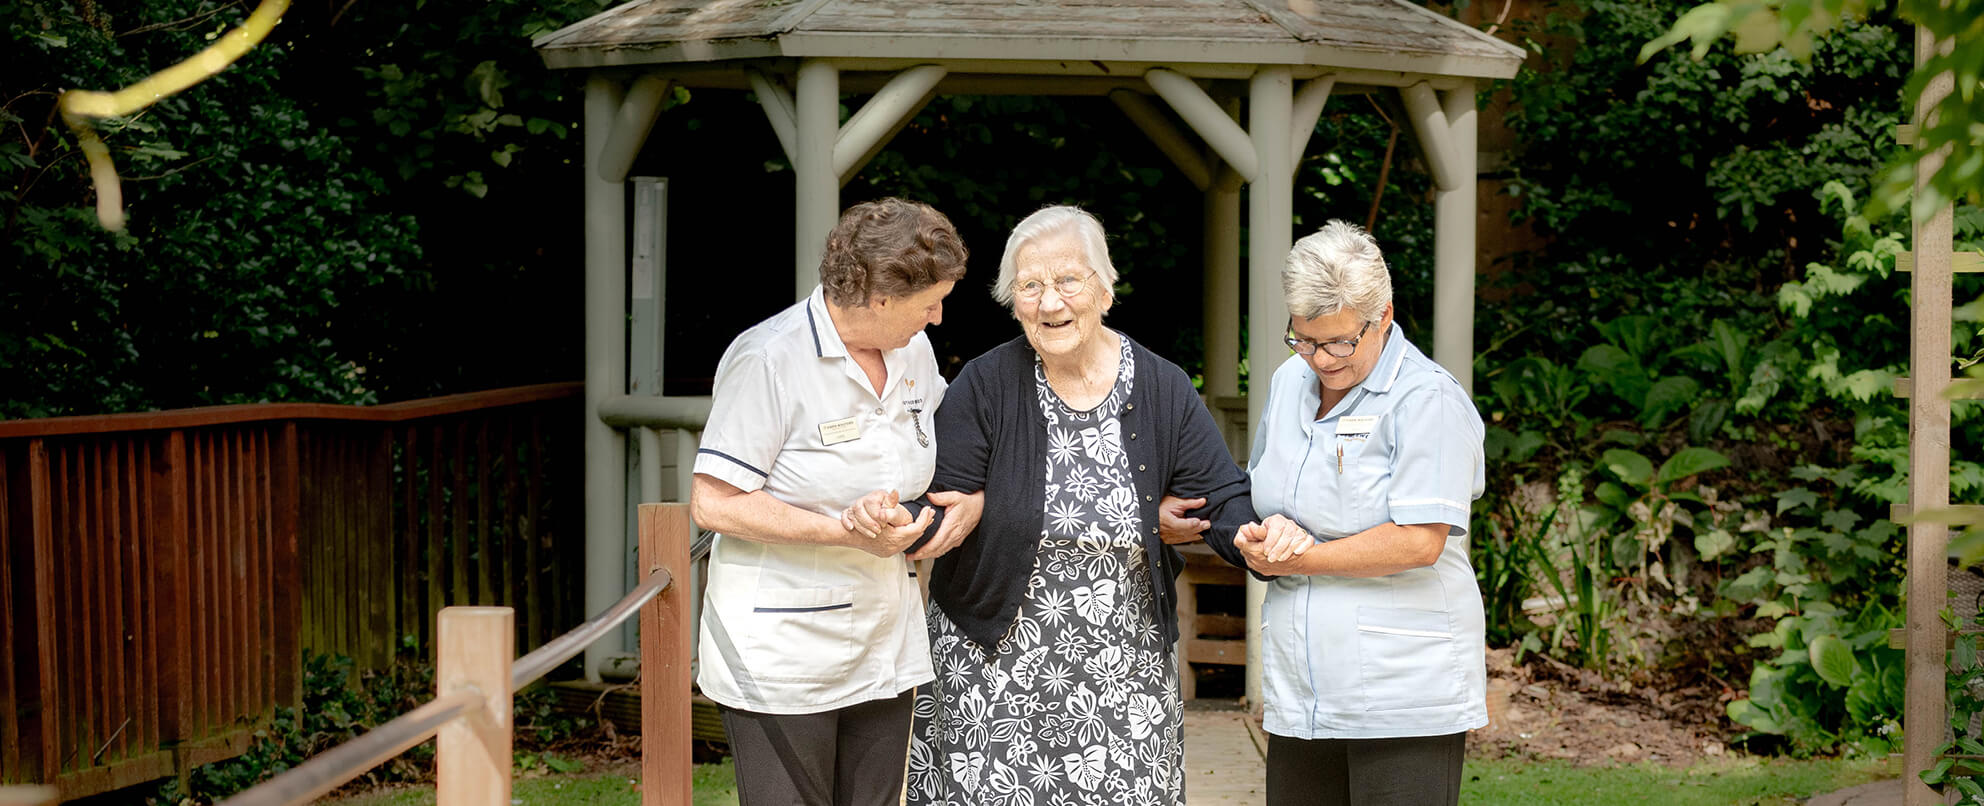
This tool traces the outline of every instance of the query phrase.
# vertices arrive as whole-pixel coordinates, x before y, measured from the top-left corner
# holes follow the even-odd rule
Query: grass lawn
[[[1469,761],[1465,770],[1461,803],[1477,806],[1556,806],[1645,803],[1666,806],[1794,806],[1813,796],[1887,777],[1888,766],[1881,761],[1824,759],[1808,761],[1741,758],[1706,762],[1680,770],[1650,764],[1610,767],[1575,767],[1558,762]],[[519,779],[513,786],[513,800],[521,806],[638,806],[640,797],[634,786],[636,767],[629,765],[609,770]],[[728,760],[721,764],[698,765],[694,772],[695,806],[735,806],[734,773]],[[338,806],[427,806],[435,802],[432,785],[379,791],[331,802]]]
[[[1879,760],[1808,760],[1735,758],[1700,763],[1688,768],[1672,769],[1654,764],[1606,767],[1575,767],[1564,763],[1503,760],[1468,762],[1464,771],[1461,803],[1482,805],[1567,806],[1574,804],[1661,804],[1665,806],[1730,806],[1734,804],[1765,806],[1794,806],[1813,796],[1891,777],[1888,764]]]

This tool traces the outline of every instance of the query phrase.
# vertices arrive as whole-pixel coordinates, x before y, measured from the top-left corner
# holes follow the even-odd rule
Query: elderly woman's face
[[[1102,329],[1101,318],[1110,305],[1110,298],[1100,279],[1088,264],[1087,255],[1078,239],[1067,236],[1051,236],[1024,245],[1015,255],[1014,312],[1033,348],[1045,357],[1076,357]],[[1037,295],[1029,294],[1029,286],[1036,283]],[[1072,291],[1062,291],[1063,285],[1074,287]]]
[[[1317,374],[1324,389],[1339,392],[1347,391],[1360,383],[1372,373],[1383,350],[1394,310],[1388,304],[1378,322],[1368,322],[1351,309],[1307,319],[1292,317],[1289,330],[1294,337],[1323,345],[1332,342],[1358,341],[1354,350],[1348,357],[1335,357],[1326,349],[1319,349],[1304,358]]]

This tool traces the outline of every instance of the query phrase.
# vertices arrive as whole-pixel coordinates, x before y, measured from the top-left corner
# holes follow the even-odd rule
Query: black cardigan
[[[1037,554],[1045,509],[1045,491],[1041,473],[1047,458],[1047,428],[1035,393],[1033,349],[1022,336],[1004,344],[969,362],[949,388],[934,418],[938,452],[931,490],[985,491],[984,510],[976,530],[955,549],[935,560],[929,593],[962,632],[990,654],[1016,619]],[[1211,416],[1182,369],[1131,340],[1135,374],[1132,395],[1121,415],[1125,450],[1139,494],[1157,616],[1168,644],[1178,637],[1174,580],[1183,569],[1182,557],[1158,536],[1158,502],[1164,494],[1207,499],[1207,505],[1191,514],[1212,521],[1204,540],[1226,561],[1246,568],[1232,541],[1239,525],[1255,520],[1247,477],[1232,459]]]

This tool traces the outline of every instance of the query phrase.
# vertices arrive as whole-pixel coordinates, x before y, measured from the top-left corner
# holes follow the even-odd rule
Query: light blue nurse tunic
[[[1484,491],[1483,423],[1471,400],[1451,375],[1407,341],[1394,323],[1372,372],[1321,420],[1319,378],[1303,357],[1293,355],[1276,370],[1249,462],[1254,504],[1260,517],[1282,514],[1325,543],[1389,522],[1406,525],[1440,523],[1450,526],[1446,545],[1435,564],[1376,578],[1299,576],[1274,579],[1268,585],[1262,627],[1266,731],[1298,739],[1362,739],[1449,735],[1486,725],[1484,608],[1468,553],[1469,506]]]

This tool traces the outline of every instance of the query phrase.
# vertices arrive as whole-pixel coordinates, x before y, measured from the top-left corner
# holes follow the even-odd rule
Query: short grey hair
[[[1083,247],[1088,267],[1095,272],[1104,289],[1106,301],[1113,302],[1118,275],[1108,254],[1104,231],[1100,222],[1093,214],[1074,206],[1061,205],[1043,208],[1022,220],[1009,235],[992,290],[994,299],[1010,309],[1014,306],[1013,286],[1016,278],[1016,256],[1027,245],[1054,237],[1071,237]]]
[[[1291,315],[1303,319],[1336,314],[1346,309],[1354,311],[1363,321],[1376,322],[1382,319],[1385,308],[1392,300],[1392,283],[1384,258],[1375,240],[1361,227],[1339,220],[1331,220],[1318,231],[1297,241],[1290,252],[1281,277],[1285,303]]]

